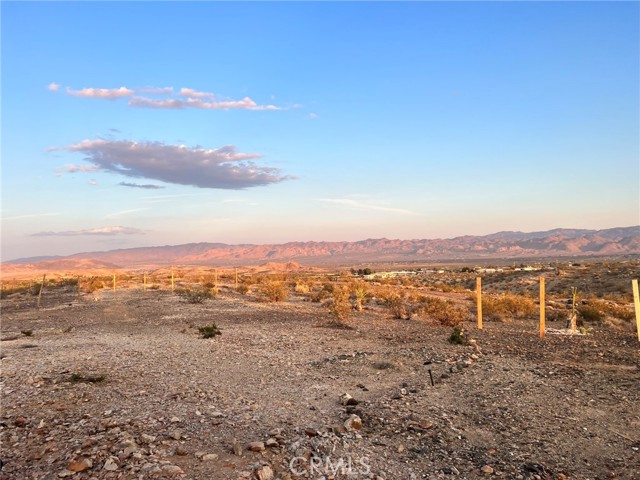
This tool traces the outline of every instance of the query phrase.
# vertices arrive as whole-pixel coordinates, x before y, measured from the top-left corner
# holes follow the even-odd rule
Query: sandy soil
[[[226,290],[205,304],[187,304],[179,297],[157,291],[123,290],[77,296],[72,286],[46,298],[40,310],[33,308],[34,298],[14,295],[2,301],[2,406],[0,428],[2,479],[142,479],[153,478],[212,479],[381,478],[385,479],[440,478],[577,479],[640,478],[640,347],[635,335],[597,326],[586,336],[547,335],[544,341],[539,340],[534,322],[487,323],[483,332],[468,324],[467,335],[476,339],[479,347],[450,345],[447,340],[452,329],[433,325],[427,319],[395,320],[377,306],[353,315],[350,329],[332,328],[324,307],[294,297],[282,304],[270,304]],[[197,328],[215,321],[223,334],[212,339],[200,339]],[[357,405],[343,405],[342,394],[352,395]],[[436,384],[431,386],[429,368]]]

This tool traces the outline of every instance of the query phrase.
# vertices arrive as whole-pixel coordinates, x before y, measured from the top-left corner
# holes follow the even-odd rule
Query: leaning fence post
[[[115,293],[116,289],[116,275],[114,272],[113,277],[113,290]]]
[[[147,289],[146,285],[147,276],[146,278],[146,272],[143,272],[143,291],[145,294]]]
[[[40,287],[38,296],[37,301],[37,308],[40,308],[41,300],[42,295],[45,283],[46,278],[46,274],[43,275],[42,283]]]
[[[638,280],[633,278],[632,282],[632,286],[634,299],[635,314],[636,318],[638,340],[640,341],[640,297],[638,285]]]
[[[478,317],[477,321],[478,329],[482,330],[483,326],[482,317],[482,292],[481,277],[477,277],[477,286],[476,290],[477,306],[477,317]]]
[[[171,287],[172,295],[174,292],[174,272],[172,268],[171,273]]]

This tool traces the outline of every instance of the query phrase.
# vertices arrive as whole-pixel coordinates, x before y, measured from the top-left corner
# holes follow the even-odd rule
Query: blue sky
[[[258,243],[316,240],[356,240],[368,238],[439,238],[508,230],[534,231],[558,227],[603,228],[640,224],[639,6],[638,2],[407,2],[250,3],[106,2],[2,2],[2,258],[193,242]]]

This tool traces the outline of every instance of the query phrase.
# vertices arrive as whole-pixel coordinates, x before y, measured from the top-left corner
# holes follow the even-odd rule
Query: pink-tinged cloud
[[[47,87],[49,91],[56,92],[59,90],[60,86],[60,85],[54,82],[51,82]]]
[[[133,97],[129,102],[129,106],[133,107],[144,108],[169,109],[181,109],[190,108],[216,110],[240,109],[257,111],[262,110],[280,110],[280,107],[273,105],[259,105],[248,96],[239,101],[227,100],[215,101],[217,100],[205,101],[200,98],[188,98],[184,100],[171,98],[167,99],[154,99],[143,97]]]
[[[213,98],[214,94],[213,93],[197,91],[197,90],[189,88],[181,88],[179,94],[182,96],[196,98]]]
[[[72,231],[52,232],[53,231],[33,233],[31,236],[81,236],[86,235],[103,236],[126,235],[133,235],[146,234],[143,230],[131,227],[115,226],[110,226],[106,227],[102,227]]]
[[[146,189],[152,189],[150,190],[159,189],[164,189],[165,187],[160,185],[150,184],[139,184],[127,182],[120,182],[119,185],[122,186],[133,188]]]
[[[113,89],[95,88],[86,88],[79,90],[74,90],[67,87],[66,92],[70,95],[79,97],[96,98],[115,100],[122,97],[127,97],[131,96],[135,93],[134,90],[122,86],[122,87]]]
[[[159,142],[138,142],[126,140],[115,140],[95,139],[61,148],[71,152],[84,153],[86,160],[102,170],[136,178],[154,179],[169,183],[194,186],[202,188],[240,189],[277,183],[294,177],[282,175],[279,168],[258,165],[252,161],[261,158],[260,154],[239,152],[235,146],[229,145],[215,149],[191,148],[184,145],[169,145]]]
[[[153,87],[149,86],[151,87],[145,87],[138,89],[135,90],[136,93],[153,94],[161,95],[162,94],[168,95],[173,93],[173,87]]]
[[[100,167],[95,165],[81,165],[71,164],[67,164],[62,167],[63,171],[67,173],[72,173],[81,172],[85,173],[90,172],[95,172],[100,170]]]

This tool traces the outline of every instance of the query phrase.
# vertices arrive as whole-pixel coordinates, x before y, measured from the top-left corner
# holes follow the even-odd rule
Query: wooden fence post
[[[172,268],[171,273],[171,287],[172,295],[174,292],[174,272]]]
[[[146,295],[146,289],[147,291],[146,285],[146,281],[147,277],[146,276],[146,272],[143,272],[143,291]]]
[[[545,338],[546,325],[545,310],[545,278],[541,276],[540,279],[540,296],[539,300],[540,304],[540,326],[539,324],[540,332],[540,338],[543,339]]]
[[[235,271],[235,287],[237,291],[238,285],[238,269],[236,266]]]
[[[113,274],[113,290],[115,293],[116,289],[116,274]]]
[[[640,342],[640,297],[638,285],[638,279],[632,280],[632,285],[634,300],[635,314],[636,318],[637,330],[638,339]]]
[[[477,286],[476,290],[477,304],[477,317],[478,317],[477,321],[478,329],[482,330],[483,326],[482,317],[482,290],[481,277],[477,277]]]
[[[44,274],[43,277],[41,287],[40,287],[38,296],[37,301],[37,308],[40,308],[41,300],[42,295],[45,283],[46,278],[46,274]]]

